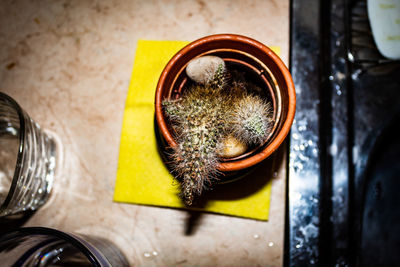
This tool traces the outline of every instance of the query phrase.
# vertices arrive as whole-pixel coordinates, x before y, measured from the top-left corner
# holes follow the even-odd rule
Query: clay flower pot
[[[270,101],[273,107],[273,129],[264,144],[235,158],[222,159],[217,167],[220,172],[226,173],[239,171],[253,166],[271,155],[282,143],[289,132],[295,113],[295,90],[290,73],[282,61],[271,49],[257,41],[244,36],[229,34],[219,34],[205,37],[192,42],[179,51],[167,64],[160,77],[156,90],[155,104],[156,122],[162,138],[167,146],[172,147],[177,146],[172,129],[169,125],[162,108],[162,100],[166,98],[174,99],[179,98],[186,85],[191,82],[186,75],[185,69],[189,61],[194,58],[207,55],[213,55],[222,58],[229,69],[237,69],[245,73],[248,79],[257,84],[263,91],[264,96]]]

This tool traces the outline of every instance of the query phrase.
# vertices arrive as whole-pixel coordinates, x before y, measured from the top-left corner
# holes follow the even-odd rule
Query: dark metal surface
[[[321,149],[323,156],[322,166],[323,172],[322,177],[325,183],[321,191],[321,198],[325,199],[320,208],[326,212],[320,215],[324,234],[320,241],[322,252],[324,256],[324,266],[347,266],[349,262],[349,255],[350,245],[349,241],[350,227],[349,223],[350,209],[350,197],[351,165],[350,161],[351,155],[351,118],[352,107],[350,102],[351,94],[348,82],[348,64],[347,60],[348,40],[347,32],[348,16],[345,0],[324,1],[325,5],[321,11],[322,16],[326,18],[322,34],[325,41],[322,45],[324,52],[324,56],[321,67],[325,70],[321,90],[327,91],[321,118],[325,123],[320,133],[321,137],[325,139],[324,145]]]
[[[397,209],[400,195],[396,196],[389,188],[397,185],[392,179],[400,176],[398,168],[394,167],[384,171],[379,166],[391,166],[381,164],[382,156],[375,162],[372,151],[379,151],[378,137],[388,126],[388,122],[400,114],[400,62],[386,59],[378,51],[373,40],[369,24],[365,0],[340,0],[320,1],[292,0],[291,7],[291,69],[297,93],[297,105],[296,116],[290,138],[286,251],[285,266],[385,266],[398,260],[399,256],[387,255],[392,250],[376,249],[380,246],[385,248],[385,241],[392,245],[400,242],[400,227],[392,226],[393,235],[384,237],[383,230],[388,231],[386,221],[397,222],[397,217],[388,211]],[[397,147],[398,139],[394,139],[390,146]],[[381,195],[382,202],[370,196]],[[374,227],[375,231],[369,231],[368,227]],[[373,254],[374,249],[379,255]],[[386,208],[382,210],[384,202]]]
[[[351,196],[354,217],[352,223],[352,250],[351,264],[362,266],[392,266],[389,262],[400,262],[400,255],[391,253],[393,249],[393,243],[400,243],[400,224],[392,224],[390,230],[384,222],[393,222],[393,216],[397,213],[400,194],[395,195],[390,191],[391,185],[396,186],[400,175],[395,156],[400,154],[394,152],[390,162],[387,158],[387,163],[392,162],[392,166],[384,171],[382,161],[384,157],[374,152],[384,149],[389,154],[392,148],[399,147],[399,140],[396,134],[385,134],[386,138],[392,138],[383,142],[379,142],[379,137],[389,129],[393,132],[397,127],[391,124],[400,115],[400,61],[387,60],[380,54],[374,43],[368,18],[366,1],[357,0],[349,3],[350,21],[350,43],[348,55],[350,69],[349,82],[352,92],[352,99],[354,108],[352,114],[353,127],[352,158],[354,179],[353,184],[354,190]],[[368,200],[368,196],[375,191],[379,191],[380,201],[375,201]],[[385,208],[391,212],[383,212],[380,202],[385,202]],[[384,236],[389,229],[392,242]],[[381,215],[380,220],[375,218],[377,214]],[[386,248],[377,251],[377,247]],[[369,229],[370,225],[376,227]],[[387,201],[388,197],[392,201]]]
[[[320,102],[320,69],[318,63],[321,59],[320,52],[320,26],[319,19],[320,3],[316,1],[292,1],[291,12],[291,63],[291,72],[296,90],[296,115],[292,128],[290,138],[288,194],[287,236],[286,243],[288,254],[285,262],[290,266],[318,266],[319,256],[318,242],[320,233],[319,210],[321,172],[320,165],[320,154],[319,147],[321,147],[319,134],[320,124],[319,116]]]
[[[355,262],[360,266],[396,266],[400,263],[400,258],[399,254],[400,248],[399,236],[400,232],[400,199],[398,191],[400,184],[400,143],[398,140],[398,125],[400,122],[400,113],[396,118],[392,120],[379,136],[372,149],[368,158],[368,162],[364,172],[360,210],[361,216],[361,225],[358,238],[359,242],[358,254]]]

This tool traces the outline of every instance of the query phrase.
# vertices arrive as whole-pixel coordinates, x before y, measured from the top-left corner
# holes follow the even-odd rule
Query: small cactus
[[[178,145],[174,148],[173,156],[173,168],[176,174],[182,178],[182,186],[183,196],[187,205],[191,205],[195,195],[200,195],[206,184],[211,184],[212,179],[216,178],[216,167],[218,163],[217,150],[217,146],[224,135],[226,130],[224,126],[227,122],[224,110],[226,107],[224,98],[228,97],[221,93],[220,89],[208,86],[196,86],[183,95],[179,103],[175,100],[169,100],[163,101],[163,107],[168,117],[174,125],[177,132],[177,141]]]
[[[236,138],[238,143],[249,145],[255,145],[262,144],[266,139],[271,129],[271,115],[270,105],[257,96],[246,92],[244,82],[238,86],[234,81],[230,87],[227,83],[227,73],[225,65],[220,65],[214,73],[213,78],[204,84],[198,83],[192,87],[185,90],[181,98],[177,100],[171,100],[167,99],[162,102],[164,112],[174,128],[176,135],[177,146],[173,150],[171,163],[173,171],[180,180],[182,189],[182,197],[187,206],[192,205],[195,197],[201,194],[203,189],[210,187],[218,175],[217,167],[224,144],[232,144],[232,138]]]
[[[225,62],[221,58],[214,56],[203,56],[196,58],[192,59],[188,64],[186,68],[186,73],[190,79],[194,81],[198,84],[205,85],[209,85],[221,87],[224,85],[226,76],[226,69]]]
[[[267,138],[272,129],[271,110],[271,105],[260,98],[260,97],[252,95],[247,95],[235,102],[233,109],[235,110],[232,114],[231,122],[233,122],[232,126],[233,130],[233,135],[237,138],[244,143],[248,145],[259,145],[263,143]]]
[[[209,83],[210,85],[221,89],[225,87],[227,84],[228,79],[229,81],[229,75],[224,64],[219,64],[216,71],[215,70],[214,76],[210,79]]]

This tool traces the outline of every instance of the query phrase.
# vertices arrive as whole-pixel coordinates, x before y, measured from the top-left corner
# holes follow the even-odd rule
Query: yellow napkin
[[[139,40],[138,42],[133,70],[125,107],[120,146],[120,151],[114,197],[114,201],[120,202],[179,208],[185,208],[179,197],[179,184],[173,181],[173,177],[164,164],[157,149],[154,126],[154,107],[155,91],[159,76],[170,58],[180,49],[188,43],[183,41],[159,41]],[[202,210],[222,214],[252,218],[262,220],[268,220],[270,200],[272,160],[265,162],[250,175],[235,182],[219,186],[214,190],[207,192],[207,200]],[[273,47],[274,51],[279,53],[279,47]]]

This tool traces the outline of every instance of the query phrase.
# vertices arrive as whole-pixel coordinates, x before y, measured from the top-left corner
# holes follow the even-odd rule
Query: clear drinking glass
[[[10,97],[0,92],[0,217],[13,214],[27,210],[35,210],[46,202],[52,187],[56,164],[56,146],[54,140],[40,128],[16,102]]]
[[[8,233],[0,237],[0,261],[3,266],[98,266],[102,267],[114,266],[123,267],[129,265],[123,253],[110,241],[97,237],[75,234],[71,234],[53,229],[40,227],[31,227],[27,228],[21,228]]]

